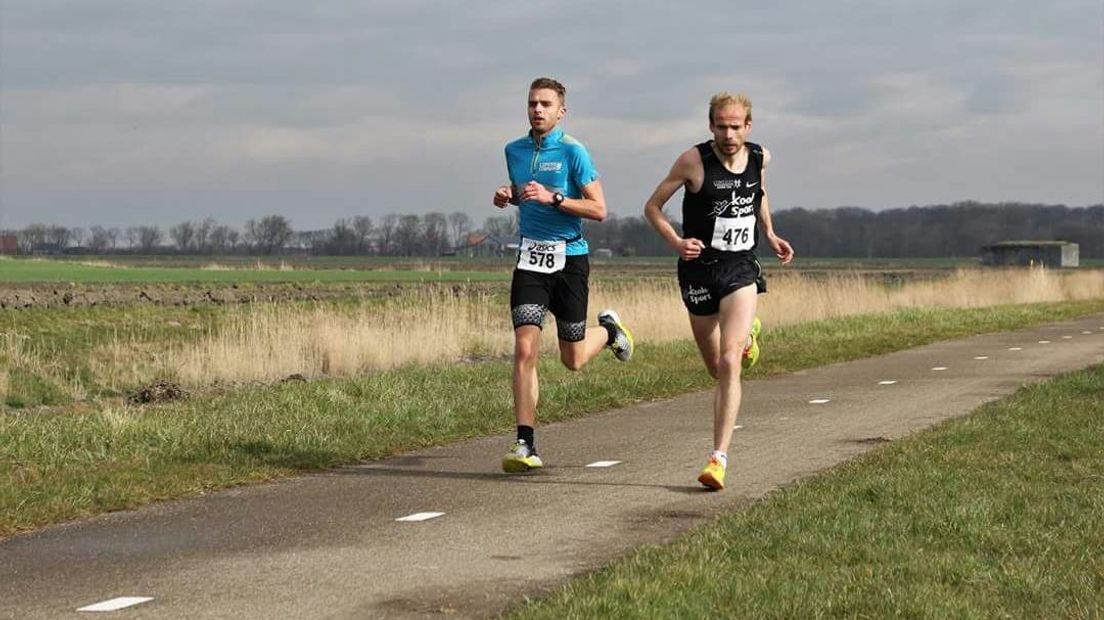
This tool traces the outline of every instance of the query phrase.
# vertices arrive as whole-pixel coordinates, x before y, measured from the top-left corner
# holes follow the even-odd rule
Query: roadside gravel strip
[[[237,489],[46,529],[0,542],[0,618],[86,618],[83,608],[120,609],[112,614],[129,618],[258,618],[487,617],[530,595],[538,595],[581,572],[594,569],[639,544],[664,541],[722,512],[740,508],[789,482],[814,473],[875,447],[1012,393],[1022,385],[1104,361],[1104,314],[1019,331],[978,336],[748,383],[730,458],[729,488],[721,493],[703,493],[694,479],[710,446],[711,393],[702,392],[542,427],[539,446],[550,467],[535,475],[507,476],[498,472],[498,459],[513,439],[502,434],[263,486]]]

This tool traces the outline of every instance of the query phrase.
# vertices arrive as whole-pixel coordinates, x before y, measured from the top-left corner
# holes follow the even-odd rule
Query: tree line
[[[774,215],[776,229],[806,256],[835,257],[956,257],[977,256],[980,247],[1004,241],[1065,241],[1078,243],[1081,258],[1104,258],[1104,205],[1077,207],[1015,203],[988,204],[973,202],[962,202],[953,204],[874,211],[858,208],[838,208],[823,210],[796,208],[787,209]]]
[[[241,229],[209,219],[181,222],[166,229],[151,224],[122,229],[93,226],[87,229],[35,223],[15,232],[21,252],[29,254],[76,252],[96,253],[271,254],[292,252],[325,255],[435,256],[462,252],[474,243],[504,244],[518,240],[516,211],[486,218],[479,229],[467,213],[388,214],[376,221],[366,215],[339,219],[326,229],[295,231],[289,219],[279,214],[248,220]],[[789,208],[774,212],[775,228],[806,257],[940,257],[975,256],[981,246],[1007,240],[1059,240],[1079,243],[1082,258],[1104,258],[1104,205],[1076,207],[1014,203],[989,204],[966,202],[876,211],[850,207],[826,209]],[[620,256],[664,256],[672,253],[642,216],[610,217],[603,222],[586,222],[586,237],[593,249],[605,248]],[[677,206],[669,215],[678,216]]]

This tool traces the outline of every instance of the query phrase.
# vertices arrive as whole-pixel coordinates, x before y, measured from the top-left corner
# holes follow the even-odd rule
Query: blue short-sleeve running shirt
[[[557,127],[543,137],[539,144],[528,134],[507,144],[505,150],[509,178],[516,192],[533,179],[553,192],[559,192],[569,198],[582,198],[581,188],[600,178],[584,145]],[[588,243],[582,238],[583,226],[582,218],[534,201],[525,201],[519,205],[519,229],[524,238],[551,241],[577,239],[567,245],[567,256],[588,254]]]

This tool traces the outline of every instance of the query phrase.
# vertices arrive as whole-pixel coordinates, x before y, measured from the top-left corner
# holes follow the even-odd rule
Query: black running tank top
[[[763,152],[761,146],[749,142],[744,144],[748,150],[748,160],[744,171],[738,175],[729,171],[714,153],[711,141],[695,145],[702,159],[704,174],[702,186],[696,194],[685,189],[683,200],[683,237],[700,239],[710,249],[709,253],[718,251],[731,253],[752,252],[758,244],[757,218],[764,194],[762,183]]]

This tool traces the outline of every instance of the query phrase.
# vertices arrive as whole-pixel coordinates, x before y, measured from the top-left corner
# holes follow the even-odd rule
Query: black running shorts
[[[698,259],[690,261],[678,260],[678,280],[683,302],[692,315],[706,316],[718,313],[721,299],[732,292],[755,283],[760,294],[766,291],[765,281],[762,277],[762,270],[754,254],[750,252],[743,252],[735,254],[708,253]]]
[[[525,324],[542,327],[545,313],[549,309],[556,318],[559,339],[571,342],[581,341],[585,337],[589,286],[589,256],[585,255],[567,256],[564,269],[558,272],[547,274],[528,271],[515,268],[512,281],[510,301],[514,329]]]

